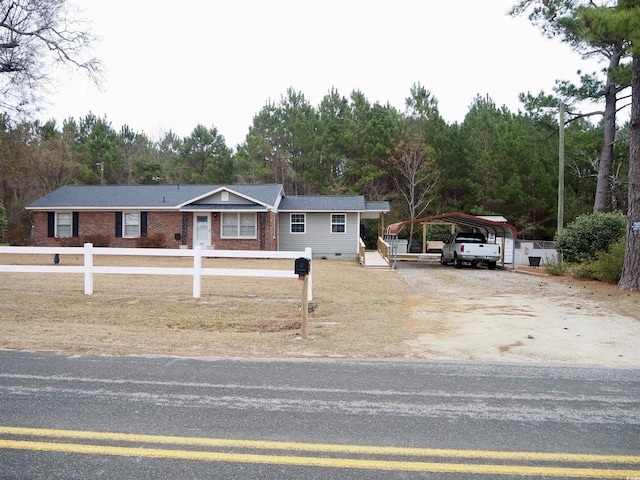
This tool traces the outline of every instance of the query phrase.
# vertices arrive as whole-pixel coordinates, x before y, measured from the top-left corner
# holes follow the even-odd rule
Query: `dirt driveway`
[[[96,278],[94,295],[84,295],[82,275],[0,273],[0,348],[37,350],[79,354],[265,357],[405,358],[640,366],[640,294],[620,291],[616,286],[557,277],[526,275],[510,271],[463,268],[401,262],[395,271],[366,270],[353,262],[313,260],[315,309],[309,316],[309,340],[300,339],[300,283],[296,280],[208,277],[202,286],[203,298],[193,299],[189,277],[103,275]],[[210,266],[252,268],[262,261],[208,259]],[[126,262],[149,266],[149,258],[132,256]],[[61,264],[74,264],[83,260],[76,257],[63,257]],[[15,262],[39,263],[43,259],[26,256]],[[105,264],[120,264],[122,258],[104,259]],[[179,259],[155,259],[164,262],[185,262]],[[291,269],[290,261],[279,266]]]
[[[452,268],[406,263],[400,265],[397,273],[410,286],[405,301],[411,320],[420,326],[416,337],[407,341],[407,353],[430,358],[466,360],[590,364],[617,366],[640,366],[640,294],[620,291],[616,286],[593,282],[577,281],[569,277],[560,278],[540,275],[541,271],[519,270],[528,274],[505,271],[491,271],[481,268],[465,268],[458,270]]]

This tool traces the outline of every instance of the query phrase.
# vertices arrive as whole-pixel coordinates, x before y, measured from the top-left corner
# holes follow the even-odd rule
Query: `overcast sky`
[[[80,74],[63,78],[54,95],[49,96],[50,107],[40,116],[44,120],[55,118],[60,125],[66,117],[80,118],[91,112],[110,121],[117,131],[124,123],[156,140],[170,130],[182,137],[188,136],[196,125],[215,126],[232,148],[244,140],[254,117],[269,99],[277,103],[289,87],[301,92],[315,107],[333,86],[345,97],[359,89],[370,102],[389,103],[402,111],[413,83],[421,83],[438,100],[440,113],[448,123],[461,122],[476,95],[489,95],[499,106],[506,105],[513,113],[521,109],[517,94],[529,91],[551,93],[556,79],[577,79],[577,69],[592,72],[603,65],[585,61],[558,40],[546,39],[526,18],[512,18],[506,14],[516,0],[398,0],[391,2],[352,0],[185,0],[181,2],[162,0],[74,0],[84,11],[84,16],[93,22],[93,30],[101,39],[94,50],[105,66],[105,79],[101,91]]]

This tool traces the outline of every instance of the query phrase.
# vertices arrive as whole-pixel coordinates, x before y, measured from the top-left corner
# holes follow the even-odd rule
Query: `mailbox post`
[[[308,337],[308,279],[311,266],[311,261],[309,258],[302,257],[295,259],[294,269],[294,273],[299,275],[299,280],[303,280],[301,307],[302,314],[301,325],[301,337],[306,340]]]

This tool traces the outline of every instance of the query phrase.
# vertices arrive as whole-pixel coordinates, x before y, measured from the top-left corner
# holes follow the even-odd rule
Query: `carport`
[[[515,227],[505,222],[489,220],[488,218],[455,212],[412,220],[403,221],[391,224],[385,228],[385,240],[392,243],[394,245],[398,238],[398,236],[403,227],[412,223],[428,223],[432,222],[449,223],[474,230],[484,234],[486,238],[494,237],[496,241],[500,240],[501,246],[502,258],[499,264],[501,268],[505,268],[505,239],[511,239],[512,259],[515,258],[515,240],[517,237],[517,231]],[[391,265],[395,269],[397,258],[397,250],[392,247],[392,260]],[[514,267],[512,263],[510,267],[513,271]]]

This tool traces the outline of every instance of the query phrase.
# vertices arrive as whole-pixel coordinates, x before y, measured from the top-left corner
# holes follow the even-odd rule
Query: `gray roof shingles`
[[[26,209],[93,209],[141,208],[174,209],[180,206],[190,209],[205,209],[214,205],[188,204],[193,200],[202,197],[223,187],[272,207],[276,205],[279,196],[283,188],[281,184],[245,184],[243,185],[131,185],[121,186],[117,185],[97,186],[70,185],[64,186],[28,205]],[[379,211],[389,211],[389,202],[365,202],[364,196],[284,196],[278,207],[278,211],[330,211],[339,212],[372,210]],[[244,204],[244,209],[251,206]]]
[[[279,207],[279,211],[363,211],[365,208],[364,196],[291,196],[283,198]]]
[[[390,204],[386,201],[366,202],[363,196],[291,196],[289,197],[284,197],[279,207],[278,211],[329,211],[336,212],[359,211],[381,211],[386,212],[390,211]]]
[[[27,209],[60,208],[138,208],[174,208],[192,200],[224,187],[269,205],[274,205],[283,186],[274,184],[259,185],[186,185],[134,185],[120,186],[116,185],[102,186],[88,186],[72,185],[64,186],[28,205]]]

